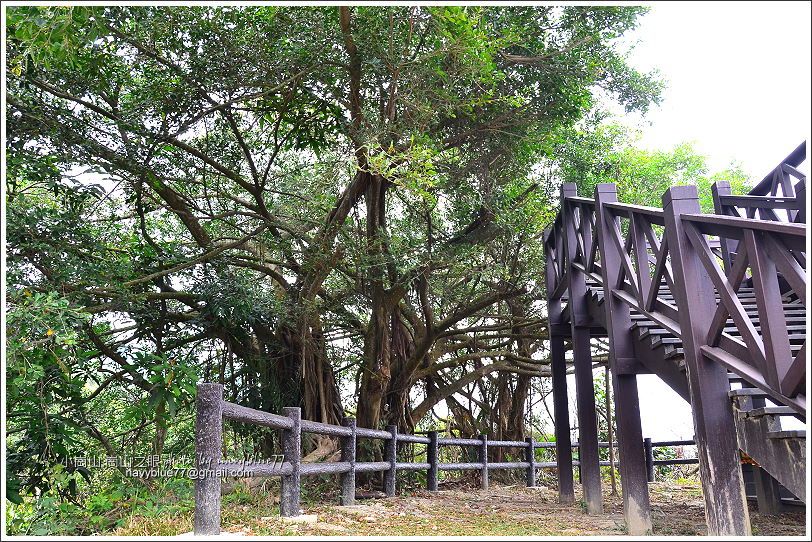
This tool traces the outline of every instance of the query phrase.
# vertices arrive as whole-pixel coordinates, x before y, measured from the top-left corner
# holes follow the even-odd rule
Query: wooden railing
[[[785,158],[752,189],[747,195],[754,196],[776,196],[781,192],[784,197],[791,198],[796,196],[796,190],[793,183],[805,178],[804,174],[798,171],[798,166],[806,160],[806,142],[804,141],[797,147]]]
[[[770,221],[806,224],[806,206],[805,175],[796,169],[804,161],[806,150],[806,141],[797,148],[755,187],[745,195],[733,195],[730,183],[725,181],[715,183],[712,190],[715,210],[715,214],[740,218],[755,218]],[[735,239],[726,239],[721,242],[721,255],[725,269],[729,270],[735,257],[738,243]],[[793,255],[801,267],[805,267],[804,255],[795,251]]]
[[[561,210],[545,232],[546,280],[557,439],[562,443],[559,452],[559,497],[562,503],[573,500],[572,480],[565,476],[567,460],[561,452],[569,441],[567,384],[563,376],[565,338],[570,340],[575,368],[580,438],[586,445],[586,471],[582,465],[584,498],[591,513],[601,512],[602,504],[597,456],[590,340],[605,335],[609,340],[609,365],[614,386],[621,456],[627,458],[623,479],[625,516],[630,535],[651,532],[651,517],[644,468],[636,374],[655,373],[691,402],[710,534],[749,534],[746,505],[741,498],[741,473],[736,431],[729,398],[730,378],[743,381],[745,386],[755,387],[799,418],[806,419],[806,267],[805,175],[796,168],[805,160],[806,144],[800,145],[746,196],[733,196],[728,183],[716,183],[713,189],[715,214],[702,214],[696,186],[672,186],[663,196],[663,209],[618,202],[615,184],[597,184],[594,199],[577,196],[575,183],[561,186]],[[588,297],[603,300],[603,306],[588,303]],[[655,331],[657,339],[642,341]]]
[[[573,196],[563,198],[561,213],[549,231],[547,239],[548,272],[553,271],[551,299],[567,298],[568,274],[574,267],[631,309],[643,314],[676,337],[683,338],[684,316],[689,313],[680,293],[702,289],[709,295],[701,302],[712,318],[697,328],[696,321],[690,320],[691,332],[700,334],[698,345],[703,355],[722,365],[806,417],[806,399],[803,395],[806,373],[806,343],[797,344],[797,331],[786,322],[787,304],[798,304],[799,311],[806,307],[805,224],[783,221],[700,214],[694,187],[674,187],[692,191],[693,212],[673,216],[674,224],[670,227],[664,209],[606,201],[600,203],[604,230],[603,247],[598,232],[595,200]],[[757,310],[755,314],[745,309],[737,293],[743,285],[753,289]],[[573,222],[574,248],[570,257],[565,253],[562,226],[568,220]],[[682,270],[695,262],[700,265],[698,275],[676,279],[672,268],[677,260]],[[616,256],[618,269],[606,274],[601,266],[610,252]],[[674,256],[673,236],[683,237],[678,255]],[[793,196],[789,208],[802,209]],[[791,345],[790,331],[796,332]],[[738,199],[762,196],[739,196]],[[802,193],[804,179],[799,180]]]
[[[427,490],[438,491],[438,471],[479,470],[482,489],[488,489],[488,471],[498,469],[520,469],[526,472],[527,487],[536,486],[536,468],[557,468],[556,462],[535,462],[535,449],[556,447],[554,442],[540,442],[528,437],[525,441],[505,441],[489,440],[485,434],[474,438],[440,438],[437,431],[428,431],[427,436],[399,434],[395,425],[381,431],[356,427],[355,419],[346,418],[341,426],[302,420],[299,408],[284,408],[284,416],[265,412],[223,401],[223,385],[204,383],[197,386],[196,458],[197,462],[194,529],[195,535],[211,535],[220,533],[221,480],[226,477],[266,477],[277,476],[281,478],[280,513],[283,518],[300,515],[301,476],[340,474],[341,493],[340,502],[342,506],[355,504],[355,474],[366,472],[383,472],[385,494],[395,496],[397,471],[426,470]],[[283,454],[279,460],[248,462],[224,461],[221,456],[223,420],[237,421],[279,430]],[[341,462],[301,462],[301,436],[303,432],[341,438]],[[356,462],[358,438],[384,440],[384,462]],[[477,449],[478,461],[461,463],[439,462],[439,446],[454,446],[473,447]],[[397,445],[402,444],[422,444],[426,446],[426,462],[401,462],[397,460]],[[506,447],[523,450],[525,461],[495,462],[488,461],[488,449]],[[692,458],[654,460],[651,453],[647,465],[652,474],[655,465],[672,465],[696,463]],[[646,438],[646,448],[694,445],[693,441],[652,442]],[[602,442],[600,446],[606,448],[610,443]],[[577,441],[570,446],[578,449]]]
[[[801,225],[704,215],[682,215],[681,225],[689,240],[691,256],[699,259],[720,298],[710,322],[695,331],[704,335],[700,349],[705,356],[721,364],[805,416],[806,406],[804,391],[806,369],[805,342],[793,353],[784,305],[798,304],[799,308],[806,307],[806,273],[795,257],[804,255],[807,229]],[[730,270],[726,274],[708,245],[708,236],[738,240],[738,252]],[[757,314],[748,314],[737,292],[744,281],[749,267]],[[789,287],[783,290],[779,283],[779,273]],[[726,323],[730,317],[735,324],[731,327]]]

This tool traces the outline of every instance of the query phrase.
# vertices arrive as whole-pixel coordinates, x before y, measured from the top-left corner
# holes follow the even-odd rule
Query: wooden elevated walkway
[[[561,189],[561,211],[545,235],[547,284],[561,501],[570,502],[573,489],[566,391],[564,339],[571,340],[575,373],[582,483],[589,512],[602,512],[590,340],[594,337],[608,337],[618,426],[626,524],[630,534],[650,533],[651,525],[641,434],[636,374],[656,374],[692,406],[709,534],[750,534],[739,449],[760,465],[752,475],[762,510],[775,512],[780,504],[782,486],[801,499],[806,497],[805,430],[784,427],[788,418],[806,421],[806,234],[805,176],[796,170],[807,154],[804,142],[746,196],[732,196],[727,182],[714,185],[715,214],[702,214],[695,186],[672,186],[663,196],[663,209],[618,203],[614,184],[597,185],[594,199],[578,197],[571,183]]]

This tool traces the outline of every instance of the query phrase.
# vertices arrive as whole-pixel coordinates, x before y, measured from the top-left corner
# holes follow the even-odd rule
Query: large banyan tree
[[[70,419],[109,450],[116,446],[94,420],[91,402],[122,393],[145,406],[124,426],[164,419],[188,402],[197,379],[223,382],[231,400],[268,411],[299,403],[306,419],[335,423],[353,407],[361,427],[392,423],[411,431],[443,400],[459,426],[473,431],[477,411],[506,437],[519,439],[531,377],[547,375],[540,238],[556,187],[539,163],[552,155],[563,134],[607,96],[640,111],[659,96],[660,83],[626,65],[618,41],[645,9],[638,7],[272,7],[118,7],[15,7],[8,12],[7,182],[9,301],[16,324],[9,376],[22,378],[10,391],[10,407],[22,420],[56,415]],[[22,376],[34,353],[32,345],[48,345],[48,354],[37,359],[44,372],[29,383]],[[37,303],[65,316],[59,327],[37,328]],[[166,437],[165,423],[157,424],[154,436],[157,451]]]

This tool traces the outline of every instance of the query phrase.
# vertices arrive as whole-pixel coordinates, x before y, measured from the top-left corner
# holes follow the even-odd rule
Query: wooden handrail
[[[751,384],[766,387],[773,397],[798,409],[805,402],[793,399],[802,389],[806,371],[801,359],[789,357],[787,334],[777,317],[768,315],[768,311],[781,311],[781,301],[769,293],[778,287],[760,287],[757,298],[764,323],[756,332],[735,298],[746,269],[748,246],[751,260],[756,257],[763,272],[756,277],[762,283],[770,273],[780,272],[784,291],[792,293],[805,305],[805,250],[807,229],[805,224],[715,214],[679,213],[686,232],[691,233],[697,255],[715,280],[714,289],[725,288],[717,312],[707,345],[714,359],[736,374],[757,382]],[[608,285],[611,295],[681,338],[679,293],[670,268],[672,247],[668,245],[669,228],[659,235],[652,229],[653,225],[665,226],[663,209],[610,201],[601,205],[615,221],[626,221],[630,227],[622,230],[619,223],[611,224],[608,238],[620,255],[620,273],[615,284]],[[554,224],[565,224],[567,213],[580,213],[570,234],[574,236],[569,251],[563,250],[563,227],[549,228],[546,243],[549,270],[556,270],[549,299],[562,299],[569,288],[570,274],[573,269],[602,285],[606,275],[597,263],[599,253],[605,252],[588,232],[597,223],[595,201],[568,193],[562,200],[562,207]],[[782,196],[733,196],[715,192],[714,196],[721,202],[740,203],[744,201],[757,205],[800,209],[799,198]],[[734,317],[734,329],[750,341],[746,344],[727,330],[723,310]],[[732,272],[732,255],[742,258],[736,277],[725,277]],[[725,265],[714,268],[718,255],[724,256]],[[666,286],[670,297],[661,297]],[[771,300],[771,309],[765,308],[769,296]],[[741,362],[730,364],[731,356]],[[762,344],[761,336],[770,342]],[[624,240],[621,231],[628,231]],[[764,373],[756,379],[752,375]]]
[[[806,157],[806,141],[804,141],[785,158],[750,191],[748,195],[767,195],[773,188],[777,171],[782,171],[782,166],[786,164],[794,168],[803,163]]]

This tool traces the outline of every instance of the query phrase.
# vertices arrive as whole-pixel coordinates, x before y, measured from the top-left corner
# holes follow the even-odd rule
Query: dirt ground
[[[441,485],[439,494],[418,490],[409,495],[388,499],[359,500],[356,506],[342,507],[311,502],[303,504],[303,514],[316,515],[316,520],[309,523],[286,523],[277,516],[258,517],[247,510],[224,513],[223,530],[244,535],[286,535],[311,536],[315,535],[386,536],[444,535],[449,536],[499,536],[508,535],[547,536],[624,535],[622,498],[610,495],[609,487],[604,488],[605,514],[598,516],[586,515],[578,493],[573,505],[558,505],[556,491],[547,487],[531,488],[516,486],[493,487],[484,491],[473,487]],[[651,490],[654,535],[706,535],[701,489],[698,484],[652,483]],[[775,517],[761,516],[751,504],[751,518],[754,535],[771,536],[803,536],[805,532],[805,513],[802,507],[795,512]]]

